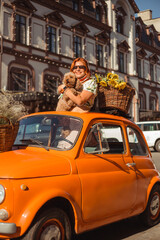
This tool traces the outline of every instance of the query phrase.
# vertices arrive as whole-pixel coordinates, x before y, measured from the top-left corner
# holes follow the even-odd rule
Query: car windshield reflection
[[[35,115],[37,116],[33,116],[27,117],[21,120],[20,123],[19,129],[16,140],[15,139],[14,145],[22,146],[33,145],[38,145],[47,149],[47,147],[51,148],[55,148],[59,150],[64,150],[71,149],[75,144],[77,140],[82,127],[82,120],[78,118],[74,117],[59,115]]]

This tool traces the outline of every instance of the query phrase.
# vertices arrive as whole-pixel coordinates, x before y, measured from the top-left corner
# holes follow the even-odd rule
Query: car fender
[[[77,222],[81,217],[81,212],[79,208],[79,204],[72,198],[70,194],[62,190],[58,189],[54,189],[54,192],[49,191],[49,190],[44,192],[43,197],[41,194],[37,195],[36,194],[36,198],[29,200],[31,201],[27,203],[27,206],[24,206],[23,211],[22,209],[21,215],[17,221],[17,226],[20,226],[21,230],[21,235],[23,235],[29,227],[31,224],[38,211],[43,207],[46,202],[55,198],[60,197],[65,199],[68,200],[72,207],[74,213],[75,223],[75,229],[78,224]]]
[[[159,184],[160,186],[160,177],[158,176],[154,176],[151,180],[151,181],[148,187],[147,193],[147,197],[145,207],[146,208],[149,198],[149,197],[154,185],[157,184]]]

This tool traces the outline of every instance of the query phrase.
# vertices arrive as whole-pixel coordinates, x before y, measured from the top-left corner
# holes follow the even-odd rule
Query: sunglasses
[[[72,70],[74,70],[78,68],[80,69],[84,69],[85,71],[86,67],[84,65],[80,65],[78,66],[74,66]]]

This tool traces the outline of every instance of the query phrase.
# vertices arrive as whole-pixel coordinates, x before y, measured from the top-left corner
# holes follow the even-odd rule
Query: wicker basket
[[[4,117],[1,117],[0,115],[0,120],[4,120],[5,123],[4,124],[0,124],[0,152],[3,152],[12,150],[12,147],[17,135],[19,127],[19,123],[17,121],[17,123],[13,125],[10,121],[10,120]]]
[[[117,109],[125,113],[128,113],[129,108],[133,97],[135,94],[135,90],[131,87],[128,85],[122,90],[114,89],[116,88],[111,88],[110,86],[104,87],[100,85],[99,87],[98,96],[99,109],[105,109],[107,110],[109,108]]]

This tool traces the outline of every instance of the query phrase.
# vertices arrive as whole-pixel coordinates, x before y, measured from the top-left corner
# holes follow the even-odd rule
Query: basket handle
[[[10,125],[13,127],[13,125],[10,120],[11,119],[6,118],[8,117],[0,116],[0,119],[2,119],[6,120],[9,124]]]

